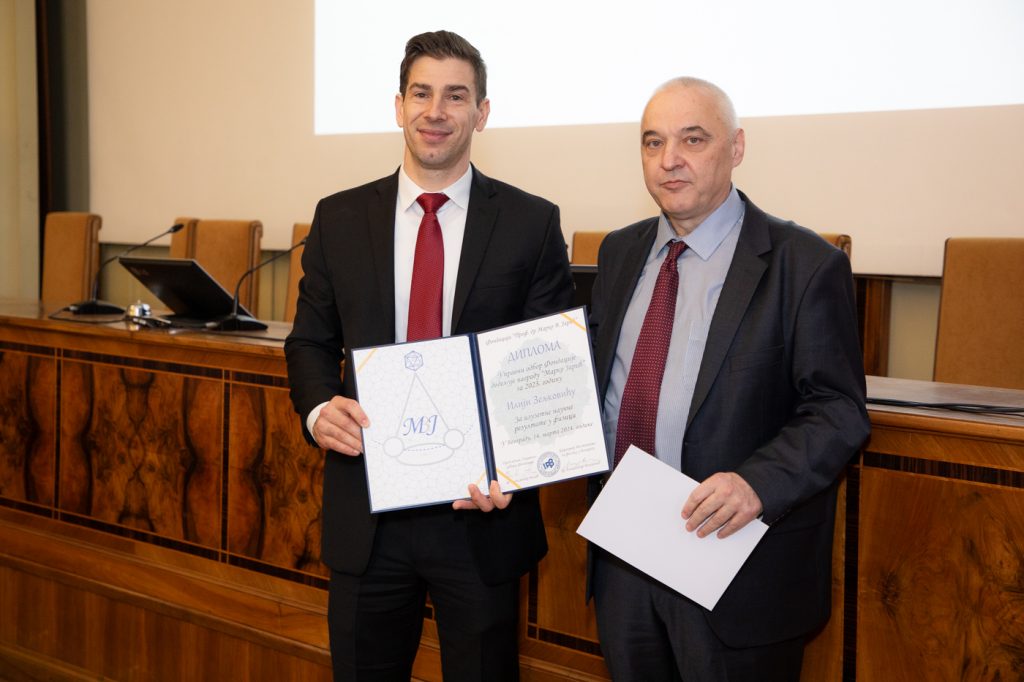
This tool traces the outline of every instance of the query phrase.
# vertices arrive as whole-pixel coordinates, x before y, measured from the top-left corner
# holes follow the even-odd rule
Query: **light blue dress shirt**
[[[711,321],[735,251],[746,207],[734,186],[725,201],[684,239],[688,247],[677,261],[679,280],[673,328],[657,412],[655,447],[657,457],[675,468],[680,469],[686,423]],[[624,318],[617,345],[604,405],[604,433],[609,452],[614,452],[616,430],[621,399],[644,318],[650,303],[658,273],[667,254],[669,242],[680,239],[663,213],[659,220],[657,235],[635,288]]]

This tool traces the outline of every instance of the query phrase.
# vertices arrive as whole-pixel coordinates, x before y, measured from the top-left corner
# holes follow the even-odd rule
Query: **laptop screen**
[[[214,320],[233,313],[234,297],[206,272],[198,262],[193,259],[163,258],[121,256],[119,262],[177,316],[199,320]],[[251,315],[244,307],[239,305],[239,314]]]

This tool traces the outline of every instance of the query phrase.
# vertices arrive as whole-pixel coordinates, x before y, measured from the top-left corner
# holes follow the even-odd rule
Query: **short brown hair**
[[[486,66],[478,50],[466,40],[454,32],[442,30],[438,31],[423,33],[410,38],[406,45],[405,56],[400,67],[400,94],[404,97],[408,83],[408,74],[415,60],[425,56],[437,59],[454,58],[468,62],[474,70],[476,95],[478,105],[486,96]]]

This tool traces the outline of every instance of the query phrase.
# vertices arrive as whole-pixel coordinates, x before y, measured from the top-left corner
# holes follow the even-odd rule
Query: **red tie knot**
[[[687,247],[686,243],[680,240],[669,242],[669,251],[666,260],[671,261],[677,260],[681,254]]]
[[[449,199],[444,193],[422,193],[416,200],[422,208],[426,214],[436,213]]]

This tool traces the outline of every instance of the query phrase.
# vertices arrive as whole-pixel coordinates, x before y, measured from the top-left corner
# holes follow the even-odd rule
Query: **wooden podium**
[[[330,680],[324,567],[319,560],[322,452],[305,444],[288,397],[282,342],[289,326],[274,323],[265,335],[243,336],[131,329],[123,322],[103,324],[48,320],[36,303],[0,303],[0,679],[117,680],[241,679],[252,680]],[[905,680],[1009,677],[1022,666],[1024,626],[1024,420],[897,408],[871,409],[875,434],[848,472],[835,552],[833,619],[807,650],[804,680]],[[522,582],[520,627],[521,672],[524,680],[607,680],[591,606],[584,603],[585,543],[574,532],[585,512],[584,482],[573,481],[544,488],[541,499],[551,551]],[[869,378],[869,393],[1024,404],[1024,393]],[[429,605],[415,677],[441,680],[437,640]]]

